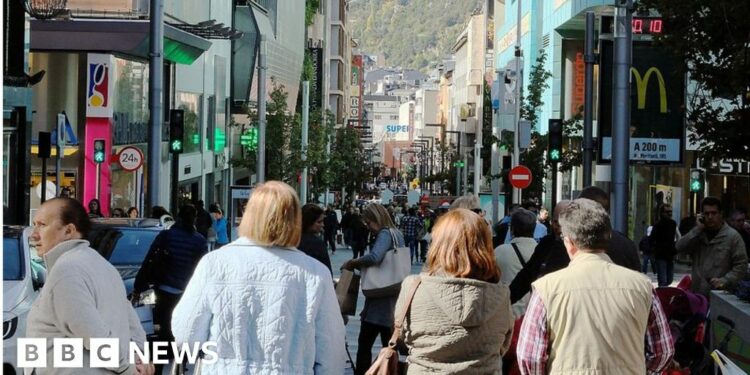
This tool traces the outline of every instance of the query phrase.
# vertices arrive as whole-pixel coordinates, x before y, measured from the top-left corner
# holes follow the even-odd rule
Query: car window
[[[22,280],[24,275],[23,259],[22,252],[22,247],[18,238],[7,238],[3,237],[3,280]]]
[[[89,236],[90,245],[106,258],[114,265],[141,265],[152,243],[159,232],[151,230],[142,230],[118,228],[108,228],[102,229],[92,230]]]

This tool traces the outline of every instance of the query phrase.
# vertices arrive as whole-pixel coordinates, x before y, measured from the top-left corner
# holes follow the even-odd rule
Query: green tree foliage
[[[359,0],[350,2],[349,16],[354,37],[360,41],[360,49],[365,52],[374,54],[384,51],[388,65],[423,70],[449,54],[458,36],[466,26],[473,10],[481,6],[482,0]]]
[[[314,21],[314,17],[320,5],[320,0],[306,0],[305,9],[305,25],[308,26],[312,25]]]
[[[664,19],[664,33],[656,41],[674,54],[695,85],[695,93],[686,107],[688,124],[695,130],[690,139],[700,145],[700,153],[705,157],[750,159],[750,71],[750,2],[731,0],[700,1],[694,0],[641,0],[638,5],[645,10],[650,9],[656,10]]]
[[[364,182],[368,180],[371,175],[371,168],[366,167],[370,165],[360,139],[359,133],[356,129],[349,127],[336,128],[335,138],[332,143],[329,170],[331,186],[332,190],[339,190],[344,189],[348,192],[353,192],[359,190]]]
[[[521,108],[521,118],[530,121],[531,125],[531,143],[529,147],[521,156],[523,165],[527,166],[531,171],[533,177],[531,185],[524,192],[524,198],[530,200],[541,201],[542,193],[544,190],[544,177],[546,177],[548,171],[544,158],[544,154],[547,148],[548,138],[547,134],[542,135],[537,131],[538,113],[540,108],[544,104],[542,98],[544,92],[549,86],[547,80],[553,76],[549,71],[545,70],[546,58],[546,54],[544,50],[540,50],[534,65],[531,68],[529,76],[529,82],[526,90],[527,94],[524,98]]]

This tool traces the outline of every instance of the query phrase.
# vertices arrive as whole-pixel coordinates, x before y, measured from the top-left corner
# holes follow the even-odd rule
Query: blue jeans
[[[656,259],[657,269],[658,286],[660,287],[669,286],[673,281],[673,275],[674,261],[665,259]]]
[[[416,236],[405,236],[404,239],[406,244],[410,249],[411,259],[414,260],[418,255],[417,251],[418,247],[418,242]]]
[[[654,273],[656,273],[656,260],[653,254],[643,254],[642,273],[647,274],[648,274],[648,266],[649,262],[651,264],[651,268]]]

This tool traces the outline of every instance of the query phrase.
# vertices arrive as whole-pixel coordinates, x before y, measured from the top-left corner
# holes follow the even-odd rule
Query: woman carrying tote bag
[[[375,268],[391,264],[398,263],[399,248],[404,248],[405,244],[402,233],[397,229],[386,209],[381,204],[370,204],[363,211],[362,218],[375,237],[368,254],[344,263],[342,269],[352,270],[356,268],[363,270],[364,274],[378,272]],[[398,297],[399,289],[393,289],[391,293],[377,293],[377,297],[369,293],[365,294],[365,305],[360,315],[361,319],[361,327],[358,342],[358,349],[355,374],[364,374],[372,362],[372,348],[376,338],[380,335],[382,346],[387,346],[393,330],[395,304]],[[408,253],[408,248],[405,253],[409,270]],[[363,286],[368,276],[364,275],[362,279]],[[388,261],[384,262],[388,256]]]

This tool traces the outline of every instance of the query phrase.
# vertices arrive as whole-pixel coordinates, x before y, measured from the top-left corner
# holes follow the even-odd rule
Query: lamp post
[[[462,156],[461,151],[461,136],[462,132],[458,131],[445,130],[444,132],[447,133],[457,134],[458,139],[457,140],[457,153],[459,160]],[[457,170],[456,171],[456,176],[455,195],[458,196],[460,195],[461,167],[456,165]]]

